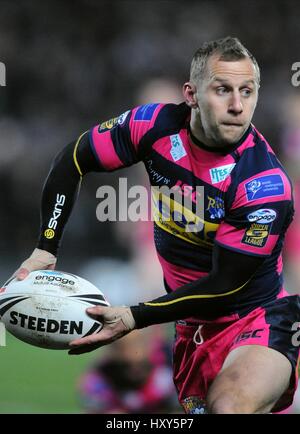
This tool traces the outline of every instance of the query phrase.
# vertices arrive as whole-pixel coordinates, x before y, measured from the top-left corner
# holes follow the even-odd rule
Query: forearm
[[[42,192],[41,211],[41,225],[40,234],[37,246],[40,249],[45,250],[55,255],[57,254],[62,235],[71,213],[79,192],[82,176],[91,171],[99,169],[90,149],[87,134],[83,134],[78,140],[73,142],[64,148],[56,157],[53,163]]]
[[[247,280],[239,287],[232,287],[230,288],[223,286],[219,279],[215,279],[210,277],[205,277],[200,280],[187,284],[173,292],[146,303],[141,303],[137,306],[132,306],[131,310],[136,323],[136,328],[141,328],[156,324],[169,322],[190,317],[198,317],[213,318],[221,315],[225,311],[227,306],[233,303],[236,292],[240,291],[247,284]]]
[[[60,153],[56,158],[50,171],[45,183],[42,194],[41,209],[41,224],[40,235],[38,243],[38,248],[45,250],[56,255],[63,232],[65,226],[67,222],[76,199],[79,189],[81,177],[77,169],[70,158],[66,157],[71,151],[72,143],[68,152],[64,151],[64,156]]]
[[[136,323],[136,328],[142,328],[150,325],[169,322],[190,317],[199,317],[209,319],[213,319],[220,316],[224,316],[234,305],[237,295],[242,291],[247,290],[247,284],[260,265],[264,262],[264,258],[245,255],[233,252],[216,245],[214,248],[213,261],[213,267],[211,272],[208,276],[187,284],[177,289],[173,292],[146,303],[141,303],[137,306],[132,306],[131,310]],[[238,269],[236,266],[237,262],[239,265]]]

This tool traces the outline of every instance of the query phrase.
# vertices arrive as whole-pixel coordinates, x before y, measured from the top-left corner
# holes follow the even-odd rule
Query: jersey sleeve
[[[283,238],[284,233],[292,220],[294,211],[293,204],[291,183],[285,173],[279,168],[274,168],[260,173],[239,183],[233,195],[233,199],[229,209],[226,212],[225,220],[220,224],[216,235],[215,242],[222,246],[245,254],[263,256],[270,256],[279,239]]]
[[[130,166],[142,160],[143,158],[151,148],[152,143],[149,139],[149,133],[153,128],[157,118],[164,105],[162,104],[153,103],[136,107],[132,110],[129,110],[119,116],[95,126],[89,132],[90,143],[95,156],[99,163],[100,168],[104,171],[113,171],[121,168]]]

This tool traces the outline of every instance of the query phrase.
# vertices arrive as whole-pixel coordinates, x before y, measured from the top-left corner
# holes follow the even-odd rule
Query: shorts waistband
[[[176,330],[177,333],[181,336],[187,337],[188,338],[192,338],[195,334],[195,333],[199,328],[199,327],[205,325],[202,323],[186,323],[176,322],[175,326]]]
[[[175,322],[175,327],[177,334],[183,336],[188,337],[192,337],[199,328],[205,327],[206,329],[217,330],[221,330],[229,326],[235,322],[240,319],[238,314],[234,314],[229,316],[220,317],[215,320],[208,321],[206,320],[190,321],[182,320]]]

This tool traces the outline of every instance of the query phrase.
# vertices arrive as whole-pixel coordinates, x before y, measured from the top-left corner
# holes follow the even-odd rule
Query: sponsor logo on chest
[[[182,141],[179,134],[175,134],[177,135],[171,135],[170,138],[171,144],[171,148],[170,153],[174,161],[177,161],[187,155],[187,153],[185,149]]]
[[[230,174],[234,167],[235,167],[236,163],[232,163],[232,164],[225,165],[217,167],[210,169],[210,175],[212,183],[212,184],[216,184],[225,180]]]

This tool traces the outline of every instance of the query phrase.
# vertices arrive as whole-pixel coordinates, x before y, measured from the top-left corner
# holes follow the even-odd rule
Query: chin
[[[243,135],[246,130],[244,129],[246,128],[233,129],[221,128],[219,131],[219,140],[220,144],[227,145],[233,145],[239,141]]]
[[[240,140],[244,133],[244,131],[239,134],[224,134],[221,136],[221,140],[223,143],[224,144],[232,145],[236,143]]]
[[[237,135],[239,136],[225,138],[224,142],[230,145],[233,145],[239,141],[242,136],[243,135]]]
[[[231,137],[233,136],[221,136],[218,141],[215,142],[219,145],[217,146],[224,146],[233,145],[238,142],[241,136]]]

